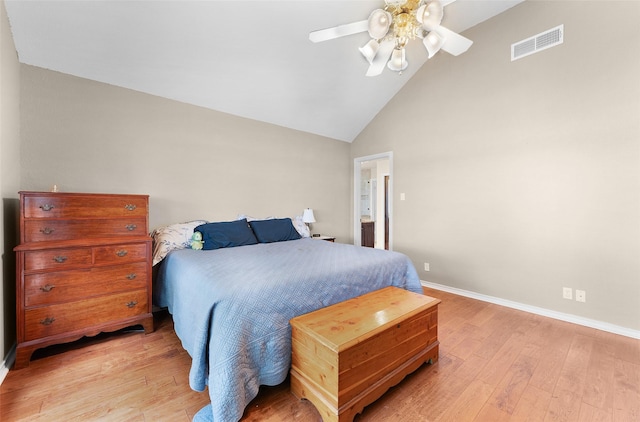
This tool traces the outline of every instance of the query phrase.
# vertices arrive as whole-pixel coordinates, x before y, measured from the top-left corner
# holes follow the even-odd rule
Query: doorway
[[[363,246],[363,240],[371,247],[382,249],[392,250],[392,212],[393,156],[392,151],[374,155],[356,158],[354,160],[354,244]]]

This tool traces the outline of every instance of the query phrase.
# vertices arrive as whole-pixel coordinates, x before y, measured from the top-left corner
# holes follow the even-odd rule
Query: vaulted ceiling
[[[414,43],[407,49],[408,69],[401,75],[386,70],[378,77],[366,77],[367,63],[357,49],[369,40],[366,32],[316,44],[308,41],[310,31],[366,19],[372,10],[385,6],[383,0],[299,1],[223,1],[157,0],[121,1],[87,0],[83,1],[53,0],[44,1],[4,0],[20,62],[211,109],[348,142],[352,141],[422,65],[429,66],[422,43]],[[524,0],[459,0],[445,7],[443,25],[457,32],[461,32],[502,12]]]

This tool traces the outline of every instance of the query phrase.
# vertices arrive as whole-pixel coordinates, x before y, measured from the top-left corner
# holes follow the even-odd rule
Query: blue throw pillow
[[[301,239],[300,235],[293,225],[290,218],[284,218],[280,219],[258,220],[248,222],[250,225],[257,239],[261,243],[267,243],[292,240]]]
[[[209,250],[247,245],[257,244],[258,242],[246,219],[233,221],[209,223],[197,226],[193,231],[202,233],[204,243],[203,250]]]

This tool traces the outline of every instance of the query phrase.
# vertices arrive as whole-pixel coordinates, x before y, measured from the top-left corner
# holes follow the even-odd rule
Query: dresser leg
[[[18,345],[16,349],[16,356],[13,368],[15,370],[25,368],[29,366],[30,360],[33,353],[36,349],[35,347],[25,346],[27,347]]]
[[[153,316],[151,313],[150,316],[142,321],[141,320],[141,324],[144,330],[145,334],[153,333],[154,329],[154,323]]]

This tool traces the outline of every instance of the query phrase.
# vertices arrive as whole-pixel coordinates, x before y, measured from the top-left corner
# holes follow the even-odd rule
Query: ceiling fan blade
[[[321,30],[314,31],[309,34],[309,39],[315,43],[329,40],[361,32],[368,31],[368,20],[359,21]]]
[[[474,42],[442,26],[440,26],[435,30],[446,39],[441,49],[455,56],[457,56],[467,51]]]
[[[457,0],[441,0],[440,2],[443,7],[444,7],[456,1]]]
[[[380,75],[383,71],[392,53],[395,46],[395,41],[383,41],[380,45],[376,55],[372,61],[371,64],[366,73],[366,76],[375,76]]]

